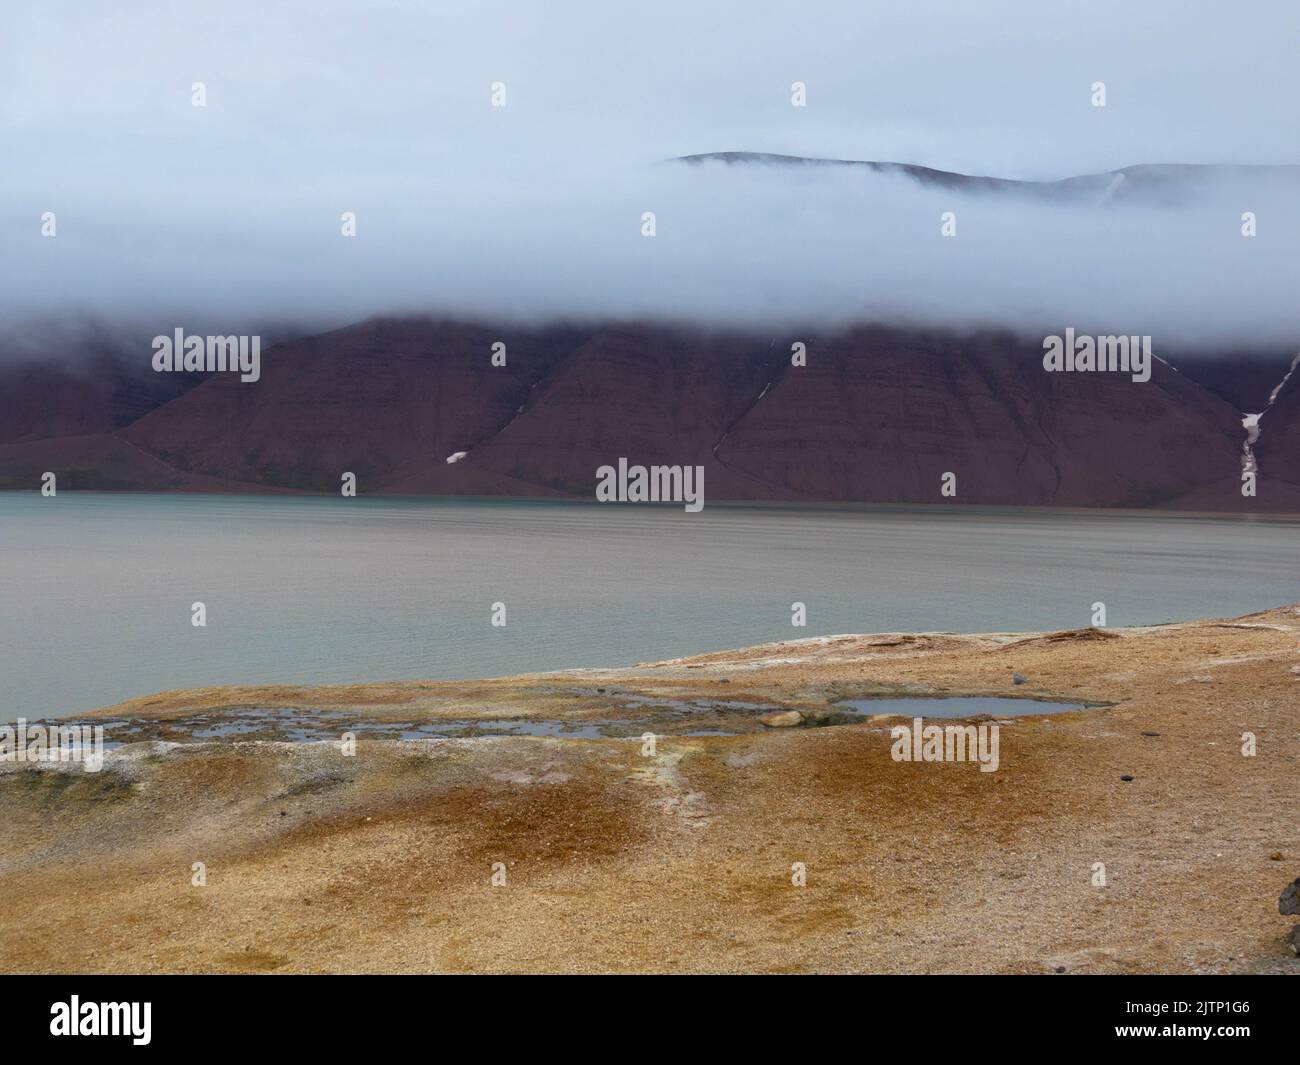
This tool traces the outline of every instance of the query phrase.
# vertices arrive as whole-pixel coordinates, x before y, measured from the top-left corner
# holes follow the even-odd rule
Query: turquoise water
[[[1289,521],[933,508],[849,510],[708,505],[696,515],[675,507],[496,501],[145,495],[64,492],[53,499],[27,493],[0,494],[0,720],[72,714],[163,689],[239,683],[320,683],[485,676],[583,666],[616,666],[767,641],[846,632],[1056,629],[1090,624],[1092,603],[1105,602],[1110,626],[1239,614],[1300,600],[1300,523]],[[207,628],[189,623],[195,600],[206,603]],[[807,627],[791,626],[793,602],[807,604]],[[491,625],[495,602],[506,604],[506,626]]]

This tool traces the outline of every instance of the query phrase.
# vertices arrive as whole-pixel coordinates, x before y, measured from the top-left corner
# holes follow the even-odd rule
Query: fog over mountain
[[[7,12],[0,54],[0,128],[8,164],[0,174],[0,314],[19,332],[34,318],[86,312],[155,333],[203,321],[224,332],[271,320],[324,328],[380,313],[428,312],[491,320],[683,319],[733,328],[887,323],[1153,334],[1157,346],[1284,347],[1300,335],[1295,248],[1300,235],[1300,153],[1279,109],[1300,96],[1294,41],[1300,38],[1300,9],[1266,2],[1232,7],[1095,3],[1060,11],[1024,3],[916,3],[884,10],[836,4],[804,11],[777,5],[659,3],[632,10],[582,2],[543,12],[526,3],[354,6],[224,4],[219,15],[143,3],[123,12],[72,3]],[[723,151],[905,164],[897,167],[811,165],[785,158],[695,158]],[[357,237],[339,235],[343,211],[356,212]],[[807,85],[807,107],[790,106],[793,82]],[[1259,235],[1242,237],[1242,213],[1254,212]],[[40,235],[45,211],[57,215],[57,237]],[[207,106],[191,106],[192,83],[204,82]],[[1091,86],[1104,81],[1108,105],[1093,107]],[[492,83],[503,82],[506,107],[491,107]],[[956,236],[940,235],[944,212],[956,215]],[[641,236],[645,211],[655,212],[656,236]]]

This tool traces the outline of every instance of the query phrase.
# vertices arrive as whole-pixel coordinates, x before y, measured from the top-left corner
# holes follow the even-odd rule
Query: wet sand
[[[1300,873],[1300,606],[1225,621],[1049,634],[843,636],[800,640],[619,670],[584,670],[483,681],[306,688],[214,688],[149,696],[97,712],[125,745],[108,751],[103,771],[0,763],[0,970],[11,972],[292,972],[711,971],[738,972],[1300,972],[1284,940],[1294,920],[1277,915],[1277,893]],[[1097,709],[1003,721],[999,770],[983,774],[975,763],[899,763],[890,757],[892,719],[835,725],[835,702],[875,694],[1018,696],[1107,704]],[[338,741],[284,742],[284,719],[318,721],[321,735],[359,720],[406,731],[411,723],[456,723],[452,738],[397,740],[359,732],[352,757]],[[464,736],[461,725],[481,719],[548,724],[558,735]],[[767,728],[762,714],[799,709],[804,727]],[[241,714],[255,728],[204,739]],[[805,865],[806,887],[791,884],[793,863]],[[1254,733],[1257,755],[1242,756],[1244,732]],[[655,754],[643,754],[645,730],[656,733]],[[505,884],[493,886],[494,863],[503,863]],[[580,738],[597,721],[604,738]],[[191,883],[199,861],[207,884]]]

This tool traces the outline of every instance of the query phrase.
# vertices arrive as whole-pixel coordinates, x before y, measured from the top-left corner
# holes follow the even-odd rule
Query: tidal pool
[[[881,714],[894,714],[905,717],[953,719],[985,715],[1002,718],[1020,716],[1053,714],[1100,708],[1106,704],[1055,701],[1029,698],[947,696],[943,697],[886,697],[845,700],[835,704],[835,709],[865,716]]]

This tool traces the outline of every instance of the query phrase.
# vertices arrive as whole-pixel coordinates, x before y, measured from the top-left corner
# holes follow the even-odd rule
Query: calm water
[[[1088,625],[1093,601],[1105,601],[1111,626],[1238,614],[1300,600],[1300,522],[931,509],[821,510],[709,506],[703,511],[598,504],[151,495],[0,493],[0,720],[76,713],[161,689],[235,683],[331,683],[393,679],[474,677],[581,666],[613,666],[793,637],[871,631],[1048,629]],[[206,603],[208,627],[191,627],[190,604]],[[790,626],[794,601],[807,603],[807,628]],[[496,601],[507,604],[506,628],[489,623]]]
[[[979,715],[989,715],[1001,718],[1071,712],[1085,709],[1093,705],[1075,702],[1058,702],[1026,698],[979,697],[940,697],[936,698],[905,697],[901,698],[875,698],[848,700],[835,704],[836,708],[850,711],[867,717],[885,713],[912,717],[950,719]]]

